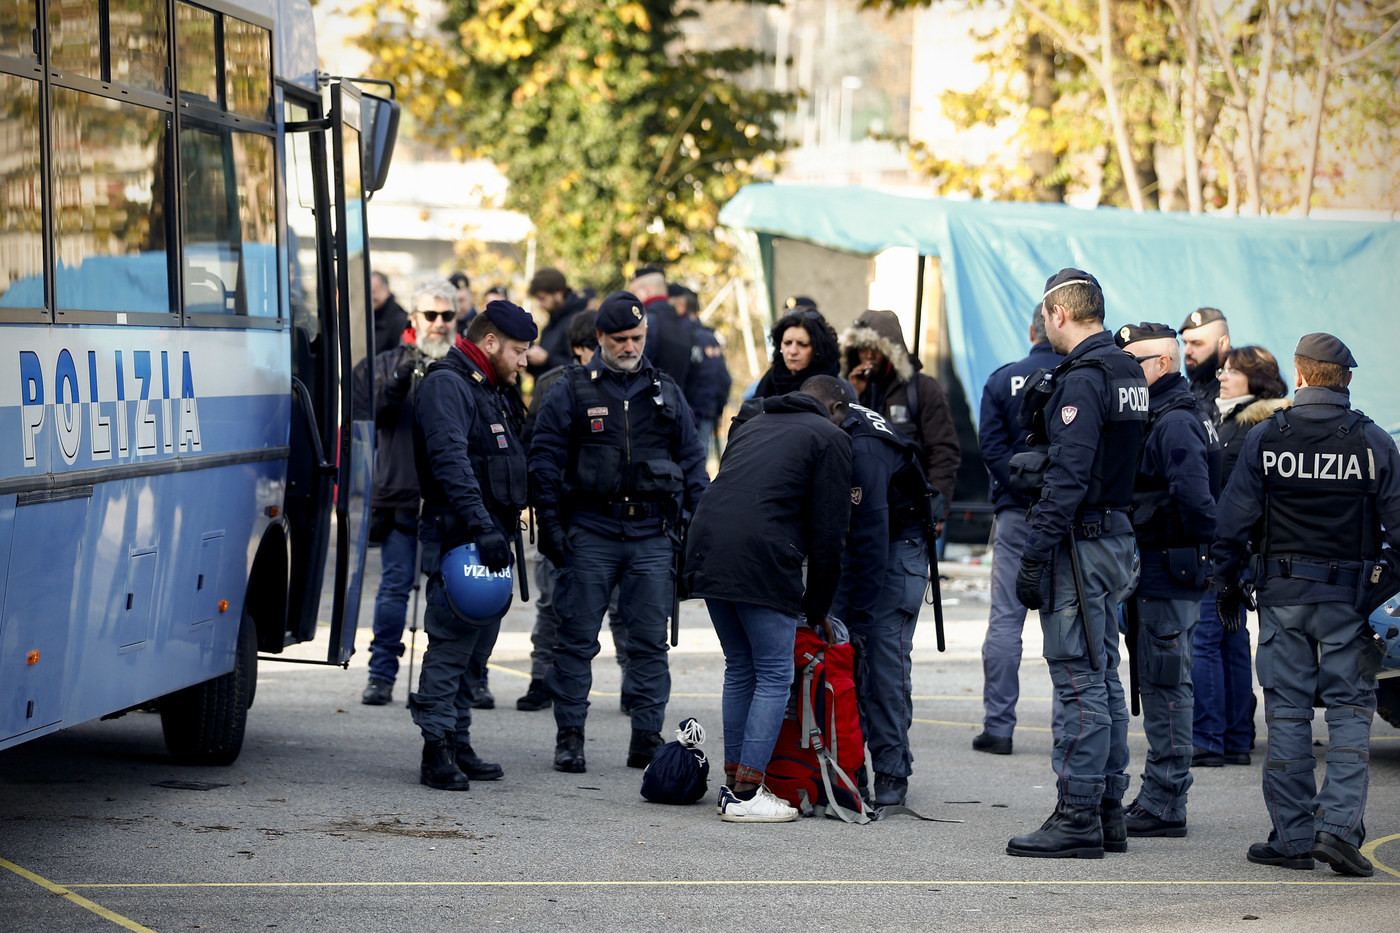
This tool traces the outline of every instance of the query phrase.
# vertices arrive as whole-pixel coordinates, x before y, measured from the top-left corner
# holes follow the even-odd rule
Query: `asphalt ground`
[[[478,753],[505,766],[504,781],[474,782],[469,793],[435,792],[416,783],[420,740],[404,706],[404,671],[390,707],[362,707],[368,625],[350,671],[263,661],[242,756],[229,768],[178,767],[165,756],[158,716],[144,712],[82,725],[0,753],[0,931],[334,930],[338,933],[451,930],[786,930],[823,929],[1055,931],[1398,930],[1400,921],[1400,732],[1377,719],[1374,734],[1366,851],[1378,867],[1373,879],[1347,879],[1321,865],[1310,873],[1251,865],[1243,853],[1269,830],[1258,778],[1265,738],[1261,714],[1255,765],[1198,770],[1191,796],[1187,838],[1130,840],[1129,852],[1097,861],[1021,859],[1003,854],[1007,839],[1036,828],[1053,807],[1048,673],[1039,657],[1038,625],[1029,625],[1014,756],[991,756],[970,751],[981,717],[979,648],[987,610],[982,568],[953,567],[948,592],[948,652],[935,651],[931,610],[921,620],[914,659],[915,716],[910,806],[951,823],[896,818],[862,827],[814,818],[787,824],[725,824],[713,812],[721,758],[720,695],[723,661],[701,602],[685,603],[681,644],[672,654],[673,694],[667,719],[695,716],[710,730],[706,747],[716,762],[709,796],[689,808],[650,804],[639,797],[640,772],[624,766],[630,722],[618,712],[619,675],[608,644],[596,662],[586,775],[552,771],[553,716],[513,708],[528,683],[531,606],[515,606],[507,618],[490,674],[498,708],[478,713],[472,737]],[[1130,739],[1136,773],[1146,751],[1138,719]],[[324,652],[324,638],[298,653]]]

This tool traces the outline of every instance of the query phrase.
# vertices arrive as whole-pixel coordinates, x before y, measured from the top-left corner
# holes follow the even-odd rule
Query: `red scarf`
[[[492,387],[497,386],[497,377],[496,368],[487,356],[478,346],[459,335],[455,344],[483,373]]]

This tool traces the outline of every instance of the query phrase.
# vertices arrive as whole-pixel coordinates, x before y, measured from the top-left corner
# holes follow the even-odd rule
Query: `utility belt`
[[[1362,561],[1322,560],[1291,555],[1271,556],[1255,555],[1251,560],[1251,573],[1257,585],[1270,578],[1295,579],[1345,587],[1357,587],[1361,580]]]
[[[603,516],[624,521],[640,521],[665,517],[670,512],[671,504],[657,501],[619,501],[580,499],[573,502],[573,511]]]
[[[1132,523],[1126,508],[1094,508],[1081,511],[1071,523],[1070,527],[1081,539],[1092,540],[1105,535],[1113,535],[1133,533]]]

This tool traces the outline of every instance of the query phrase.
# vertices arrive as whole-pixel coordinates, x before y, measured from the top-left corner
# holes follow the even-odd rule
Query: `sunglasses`
[[[455,317],[457,312],[448,310],[440,312],[436,311],[419,311],[417,313],[423,316],[426,321],[433,323],[437,321],[440,316],[444,322],[451,322]]]
[[[1136,362],[1141,363],[1161,357],[1164,354],[1149,354],[1151,355],[1135,356],[1133,358]]]

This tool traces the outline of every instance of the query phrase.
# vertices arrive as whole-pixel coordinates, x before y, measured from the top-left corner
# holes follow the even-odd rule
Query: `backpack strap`
[[[923,821],[947,823],[962,823],[966,821],[959,819],[948,819],[927,817],[906,806],[900,805],[888,805],[881,807],[872,807],[873,821],[880,821],[897,815],[911,816]]]

